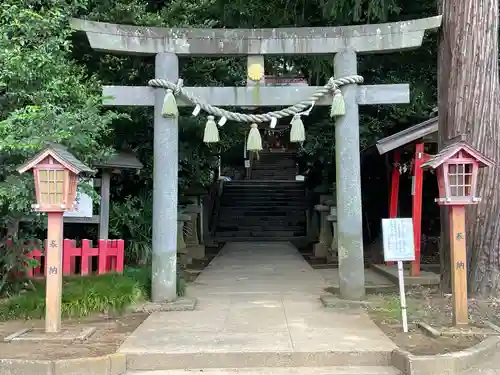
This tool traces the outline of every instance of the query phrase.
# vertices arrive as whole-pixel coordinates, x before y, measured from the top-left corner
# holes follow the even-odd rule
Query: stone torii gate
[[[314,28],[252,29],[179,29],[129,26],[72,19],[73,29],[85,32],[92,48],[102,51],[132,54],[155,55],[155,78],[177,83],[179,76],[179,56],[198,56],[247,55],[249,65],[259,62],[263,66],[264,55],[332,55],[336,79],[357,74],[357,53],[391,52],[420,47],[426,30],[437,29],[441,23],[441,16],[416,20],[372,25]],[[347,84],[341,88],[345,104],[345,115],[336,119],[335,129],[337,172],[338,249],[339,255],[340,291],[343,298],[356,300],[363,298],[365,293],[363,252],[358,105],[409,103],[409,86],[405,84],[383,85],[367,85]],[[103,86],[105,105],[122,106],[154,106],[154,156],[152,297],[155,302],[171,301],[176,298],[176,253],[178,174],[178,117],[165,118],[161,115],[165,90],[149,87]],[[263,106],[276,107],[292,105],[315,93],[319,87],[271,87],[259,85],[258,96],[250,85],[246,87],[186,87],[182,89],[204,102],[214,106],[253,107]],[[331,105],[331,100],[324,98],[315,105]],[[185,106],[193,104],[178,100],[178,105]]]

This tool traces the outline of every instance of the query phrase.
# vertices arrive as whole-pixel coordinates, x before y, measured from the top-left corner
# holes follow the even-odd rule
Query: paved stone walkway
[[[301,366],[387,365],[391,351],[396,347],[364,313],[346,313],[324,308],[318,299],[327,283],[319,272],[314,271],[290,243],[229,243],[188,289],[188,295],[198,297],[197,311],[153,313],[124,343],[119,350],[131,356],[132,367],[138,370],[206,368]]]

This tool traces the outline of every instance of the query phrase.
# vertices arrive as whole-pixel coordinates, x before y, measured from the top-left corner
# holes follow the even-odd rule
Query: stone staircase
[[[291,152],[261,152],[258,160],[253,161],[251,172],[251,180],[295,180],[296,172],[296,164],[294,159],[295,153]]]
[[[280,180],[246,180],[225,182],[221,200],[218,223],[215,234],[216,241],[220,243],[235,241],[299,241],[306,237],[306,204],[305,187],[303,182]]]

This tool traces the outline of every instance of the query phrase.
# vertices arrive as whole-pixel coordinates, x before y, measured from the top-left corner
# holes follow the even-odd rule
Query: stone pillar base
[[[184,266],[191,264],[192,264],[192,257],[187,248],[183,248],[183,249],[178,250],[179,263]]]
[[[337,263],[338,261],[338,253],[337,249],[332,249],[330,248],[327,253],[327,263]]]
[[[320,242],[321,243],[318,243],[314,244],[314,257],[319,258],[327,258],[328,250],[327,246]]]
[[[188,245],[187,250],[187,252],[192,259],[204,259],[205,257],[205,246],[203,245]]]

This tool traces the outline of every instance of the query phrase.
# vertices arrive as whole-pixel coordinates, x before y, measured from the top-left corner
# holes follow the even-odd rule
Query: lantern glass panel
[[[459,163],[457,164],[450,164],[448,167],[448,178],[450,190],[451,197],[466,197],[472,195],[472,176],[473,164],[469,163]]]
[[[42,205],[58,205],[62,204],[64,199],[63,195],[64,189],[64,170],[57,170],[49,169],[47,170],[39,170],[38,174],[39,176],[40,200]]]

